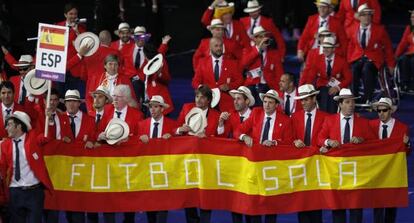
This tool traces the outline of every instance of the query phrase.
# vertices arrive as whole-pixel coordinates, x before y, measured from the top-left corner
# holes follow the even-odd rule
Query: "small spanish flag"
[[[65,47],[65,40],[64,36],[65,30],[63,29],[59,29],[47,27],[43,27],[41,31],[40,43],[40,47],[43,48],[60,51],[64,51]]]

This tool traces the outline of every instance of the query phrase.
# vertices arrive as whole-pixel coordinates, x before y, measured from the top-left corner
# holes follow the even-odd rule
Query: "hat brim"
[[[272,95],[264,93],[260,93],[259,96],[262,101],[263,101],[265,96],[266,97],[272,98],[278,101],[279,104],[282,104],[283,103],[283,99],[282,99],[279,97]]]
[[[65,103],[67,101],[81,101],[81,99],[79,98],[73,97],[69,97],[64,99]]]
[[[329,7],[333,5],[332,4],[326,3],[322,2],[324,3],[320,2],[315,2],[313,3],[317,6],[325,6]]]
[[[385,106],[390,108],[392,113],[393,113],[397,110],[397,106],[393,105],[390,107],[388,104],[384,103],[376,102],[372,104],[372,109],[376,111],[377,111],[378,106]]]
[[[152,104],[156,104],[161,106],[165,108],[166,109],[167,109],[171,106],[170,105],[166,103],[162,103],[153,101],[151,103],[151,101],[147,103],[143,103],[144,105],[148,107]]]
[[[35,69],[34,69],[30,71],[25,75],[24,81],[23,83],[25,88],[30,94],[35,95],[40,95],[46,92],[48,88],[47,81],[46,79],[43,79],[35,77]],[[36,81],[39,83],[34,83],[32,82]]]
[[[131,34],[133,30],[129,28],[130,29],[126,28],[123,28],[125,29],[115,30],[114,33],[116,36],[119,36],[119,32],[124,31],[129,31]]]
[[[236,93],[237,94],[241,94],[246,96],[249,100],[249,105],[247,106],[251,107],[255,104],[255,100],[253,96],[250,94],[248,94],[244,92],[237,90],[232,90],[230,92],[229,90],[229,94],[234,98]]]
[[[212,88],[212,100],[210,104],[212,108],[216,107],[219,103],[220,102],[221,94],[220,90],[218,88],[214,88],[213,90]]]
[[[255,12],[259,10],[264,6],[260,5],[256,7],[246,8],[243,10],[245,13],[250,13]]]
[[[143,72],[146,76],[150,76],[154,74],[160,70],[162,68],[163,64],[163,58],[162,54],[157,54],[155,57],[148,61],[148,62],[145,66],[143,70]]]
[[[294,98],[295,100],[299,100],[312,96],[316,95],[320,93],[320,91],[313,91],[312,93],[304,95],[296,96]]]
[[[331,48],[336,48],[337,46],[336,45],[326,44],[321,44],[322,47]]]
[[[358,17],[359,16],[364,13],[367,13],[374,14],[375,10],[373,9],[365,9],[362,11],[357,13]]]
[[[33,63],[19,63],[17,64],[13,64],[14,67],[26,67],[34,65]]]
[[[92,55],[95,54],[98,49],[100,44],[99,37],[95,34],[91,32],[84,32],[77,36],[77,37],[74,42],[74,46],[77,52],[79,53],[82,42],[86,40],[86,39],[90,39],[92,44],[92,48],[84,55],[87,57]]]
[[[340,96],[342,95],[337,95],[336,97],[335,95],[333,99],[336,101],[339,101],[341,99],[352,99],[356,100],[354,99],[359,99],[360,97],[361,96],[356,97],[352,95],[353,96],[349,95],[344,95]]]
[[[97,90],[92,92],[89,94],[93,97],[94,94],[102,94],[107,98],[109,102],[107,103],[112,103],[113,99],[110,95],[101,90]]]
[[[120,119],[116,118],[113,118],[108,124],[105,130],[105,136],[107,135],[107,131],[108,131],[111,125],[118,125],[122,127],[123,128],[123,132],[122,136],[116,139],[107,139],[106,141],[109,145],[113,145],[120,141],[125,139],[128,137],[130,130],[128,124]]]
[[[28,130],[31,130],[32,128],[31,124],[29,123],[31,122],[27,122],[29,121],[24,119],[18,115],[14,114],[11,114],[6,120],[6,122],[8,118],[12,118],[12,117],[17,119],[23,122],[26,126]]]

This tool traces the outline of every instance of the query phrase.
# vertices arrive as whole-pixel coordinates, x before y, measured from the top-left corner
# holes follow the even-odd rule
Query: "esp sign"
[[[38,36],[36,60],[36,77],[50,80],[54,81],[65,82],[66,64],[67,57],[67,53],[68,37],[69,31],[68,27],[39,23]]]

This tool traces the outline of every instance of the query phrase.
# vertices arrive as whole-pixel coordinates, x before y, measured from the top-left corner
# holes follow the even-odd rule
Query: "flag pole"
[[[47,114],[48,109],[49,111],[50,105],[51,89],[52,82],[51,80],[47,80],[48,88],[46,100],[46,110],[45,115],[46,113],[45,118],[45,126],[44,137],[47,137],[48,136],[49,118]]]

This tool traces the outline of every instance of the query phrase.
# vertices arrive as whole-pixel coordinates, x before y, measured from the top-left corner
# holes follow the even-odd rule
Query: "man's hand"
[[[9,52],[6,47],[2,46],[1,47],[2,51],[4,55],[8,54]]]
[[[277,145],[276,141],[268,140],[266,140],[262,142],[262,146],[263,145],[268,147],[275,146]]]
[[[403,143],[406,144],[408,144],[410,138],[406,135],[404,135],[403,139]]]
[[[325,147],[321,147],[319,150],[321,154],[327,153],[329,150],[329,149]]]
[[[228,112],[223,112],[220,114],[219,121],[219,126],[223,126],[224,125],[224,121],[228,120],[230,116],[230,113]]]
[[[223,84],[219,86],[219,89],[224,92],[228,92],[226,91],[230,90],[230,88],[228,84]]]
[[[163,139],[168,139],[172,137],[173,136],[169,133],[167,133],[163,135],[162,136]]]
[[[163,37],[162,40],[162,44],[168,44],[169,42],[172,38],[170,35],[167,35]]]
[[[251,137],[247,135],[244,135],[242,139],[244,142],[248,147],[252,147],[253,143],[253,141]]]
[[[365,141],[364,140],[362,137],[355,137],[355,136],[351,138],[350,141],[351,143],[355,144],[359,144]]]
[[[141,135],[139,138],[141,141],[142,142],[145,144],[146,144],[149,142],[149,138],[148,135]]]
[[[396,68],[392,67],[388,67],[389,75],[389,76],[393,76],[394,72],[394,69]]]
[[[126,138],[116,143],[115,145],[119,145],[123,143],[128,141],[129,139],[129,137]]]
[[[71,143],[71,139],[69,137],[65,136],[62,138],[63,143],[64,142],[67,143]]]
[[[180,129],[178,129],[180,133],[186,133],[192,130],[191,129],[187,124],[186,124],[182,124],[184,125],[178,128]]]
[[[264,37],[260,43],[259,42],[258,48],[263,51],[266,50],[269,45],[268,41],[269,39],[269,37]]]
[[[98,142],[95,142],[94,144],[94,148],[100,147],[102,144]]]
[[[105,132],[102,132],[98,135],[98,139],[96,140],[101,141],[106,141],[107,139],[105,135]]]
[[[295,146],[295,147],[300,149],[307,146],[305,144],[302,140],[298,139],[293,142]]]
[[[299,61],[303,62],[305,58],[304,57],[305,53],[304,55],[304,51],[300,50],[298,50],[297,55],[297,59],[298,57]]]
[[[340,143],[336,140],[331,140],[329,139],[327,143],[330,147],[335,148],[339,147],[340,145]]]
[[[194,136],[197,136],[199,138],[205,138],[206,136],[205,132],[204,131],[199,133],[198,133]]]
[[[335,95],[339,92],[339,88],[337,87],[330,87],[328,93],[330,95]]]
[[[222,0],[214,0],[210,6],[210,7],[214,9],[216,6],[222,2],[224,1]]]
[[[87,149],[90,149],[94,148],[94,143],[90,141],[87,141],[85,145],[86,150]]]

